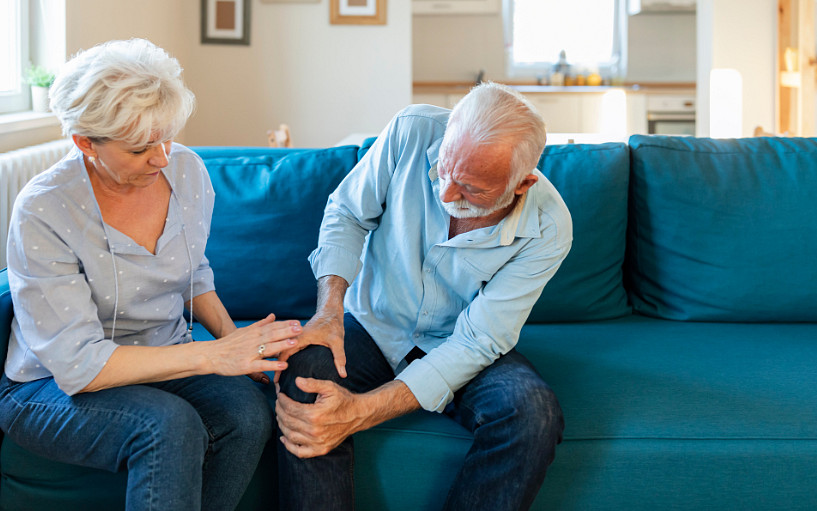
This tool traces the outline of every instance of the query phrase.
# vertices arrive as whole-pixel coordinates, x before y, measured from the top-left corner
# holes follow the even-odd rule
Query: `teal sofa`
[[[572,251],[535,306],[521,334],[517,348],[531,359],[559,396],[566,420],[565,437],[534,507],[555,510],[640,510],[817,509],[817,139],[762,138],[733,140],[633,136],[627,144],[549,146],[539,166],[561,192],[573,216],[575,241]],[[314,309],[316,286],[305,257],[315,247],[326,197],[367,150],[367,144],[323,149],[195,148],[205,160],[217,193],[214,220],[207,249],[220,295],[234,317],[245,323],[274,311],[281,318],[308,318]],[[363,510],[439,510],[447,490],[472,440],[467,432],[439,415],[420,411],[356,435],[356,508]],[[35,456],[5,437],[0,455],[0,508],[34,510],[122,509],[126,476],[55,463]],[[271,441],[240,509],[276,509],[275,446]],[[0,273],[0,341],[6,342],[12,310],[5,273]]]

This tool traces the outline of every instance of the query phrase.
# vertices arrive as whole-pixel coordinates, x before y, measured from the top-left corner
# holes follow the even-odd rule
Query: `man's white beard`
[[[449,215],[453,217],[462,219],[471,218],[478,218],[490,215],[510,205],[515,197],[515,186],[509,186],[508,188],[498,200],[495,205],[489,208],[480,207],[472,204],[464,199],[451,202],[442,202],[444,208]]]

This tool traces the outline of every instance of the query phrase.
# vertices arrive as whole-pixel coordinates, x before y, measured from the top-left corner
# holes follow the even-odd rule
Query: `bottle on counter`
[[[568,83],[572,81],[570,77],[570,65],[567,63],[565,50],[561,50],[559,57],[559,61],[554,65],[550,80],[551,85],[557,86],[568,85]]]

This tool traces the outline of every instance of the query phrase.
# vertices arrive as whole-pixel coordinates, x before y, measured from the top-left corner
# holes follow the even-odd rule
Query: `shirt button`
[[[422,311],[422,315],[425,316],[429,315],[428,314],[428,312],[429,311],[426,310]]]
[[[420,336],[420,334],[419,333],[415,333],[413,337],[415,338],[419,338]]]
[[[432,270],[430,268],[426,268],[425,272],[430,274],[431,272],[432,274]]]

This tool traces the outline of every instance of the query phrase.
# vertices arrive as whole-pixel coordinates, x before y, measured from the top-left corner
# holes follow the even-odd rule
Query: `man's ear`
[[[93,148],[93,143],[88,136],[82,136],[74,134],[72,135],[72,139],[75,144],[86,156],[91,157],[96,157],[96,152]]]
[[[528,174],[519,184],[513,192],[517,195],[521,195],[523,194],[538,181],[538,177],[534,174]]]

